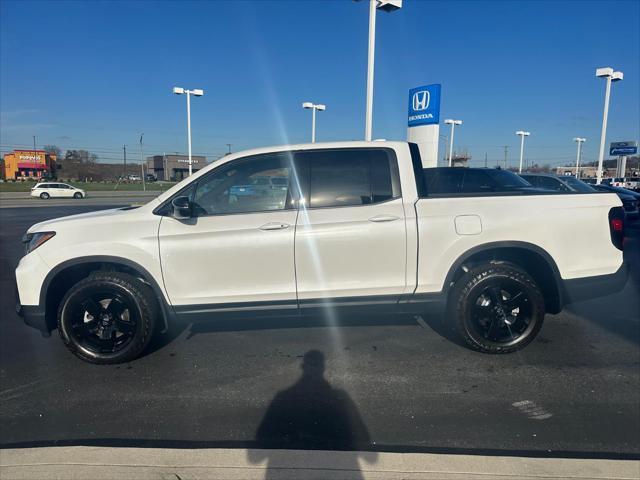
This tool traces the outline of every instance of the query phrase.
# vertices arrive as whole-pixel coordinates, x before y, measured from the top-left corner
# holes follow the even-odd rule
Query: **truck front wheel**
[[[91,363],[108,364],[127,362],[139,356],[149,342],[152,335],[157,314],[157,304],[151,288],[133,276],[120,272],[98,271],[77,283],[66,293],[58,309],[58,329],[63,341],[70,351],[80,358]]]
[[[544,297],[532,277],[515,265],[506,263],[488,263],[476,267],[465,273],[453,287],[449,298],[448,311],[448,320],[454,331],[466,344],[474,349],[488,353],[509,353],[523,348],[533,340],[541,329],[545,313]]]

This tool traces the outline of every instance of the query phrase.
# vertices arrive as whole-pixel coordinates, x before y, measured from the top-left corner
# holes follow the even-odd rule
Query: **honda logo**
[[[413,111],[419,111],[425,110],[429,107],[430,99],[430,94],[428,90],[424,90],[413,93],[412,103]]]

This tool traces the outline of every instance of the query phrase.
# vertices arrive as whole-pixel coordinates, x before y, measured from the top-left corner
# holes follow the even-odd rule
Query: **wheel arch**
[[[546,311],[553,314],[560,312],[565,302],[565,297],[561,275],[556,263],[547,251],[536,245],[527,242],[515,241],[502,241],[500,242],[492,242],[476,246],[463,253],[453,264],[446,277],[444,287],[448,295],[452,285],[469,269],[482,263],[508,262],[513,263],[523,268],[528,274],[532,276],[540,288],[545,299]]]
[[[143,267],[137,263],[123,257],[97,255],[68,260],[59,264],[50,271],[45,278],[41,287],[39,301],[45,310],[46,325],[49,331],[55,329],[56,323],[57,309],[64,295],[74,283],[87,276],[93,271],[104,270],[112,270],[132,274],[151,287],[158,303],[163,319],[163,332],[168,329],[168,322],[174,315],[173,310],[166,300],[162,290],[153,276]]]

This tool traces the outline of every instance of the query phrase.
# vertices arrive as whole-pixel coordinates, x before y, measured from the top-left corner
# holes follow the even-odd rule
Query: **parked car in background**
[[[148,182],[153,182],[157,181],[157,179],[155,175],[150,173],[147,173],[145,176],[145,180]]]
[[[622,188],[630,189],[636,191],[640,188],[639,181],[640,179],[637,177],[616,177],[611,180],[611,186]]]
[[[140,181],[142,180],[140,176],[138,175],[128,175],[128,177],[127,177],[129,181]]]
[[[521,177],[535,187],[558,192],[575,193],[592,193],[596,191],[592,186],[572,176],[560,176],[551,174],[537,173],[524,173],[519,175]]]
[[[30,196],[34,197],[38,197],[44,200],[51,198],[71,198],[80,199],[86,197],[86,191],[64,183],[54,182],[42,182],[35,185],[31,190]]]
[[[601,185],[592,185],[593,188],[599,191],[611,193],[616,193],[622,202],[627,218],[632,220],[640,218],[640,193],[639,193],[623,188],[599,184]]]
[[[640,191],[640,177],[629,177],[627,180],[627,186],[624,187],[632,190],[636,192]]]
[[[484,194],[493,195],[500,193],[517,195],[522,194],[548,193],[547,191],[535,188],[531,184],[514,173],[507,170],[498,169],[480,168],[438,167],[424,169],[424,176],[425,186],[432,196],[457,194],[462,195],[469,194],[480,195]]]

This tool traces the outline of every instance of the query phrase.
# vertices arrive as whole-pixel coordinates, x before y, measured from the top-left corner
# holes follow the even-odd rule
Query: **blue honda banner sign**
[[[633,155],[637,154],[637,141],[629,141],[627,142],[612,142],[610,145],[610,156],[620,156]]]
[[[409,91],[408,118],[408,126],[411,127],[423,125],[435,124],[439,123],[441,84],[432,84],[414,88]]]

